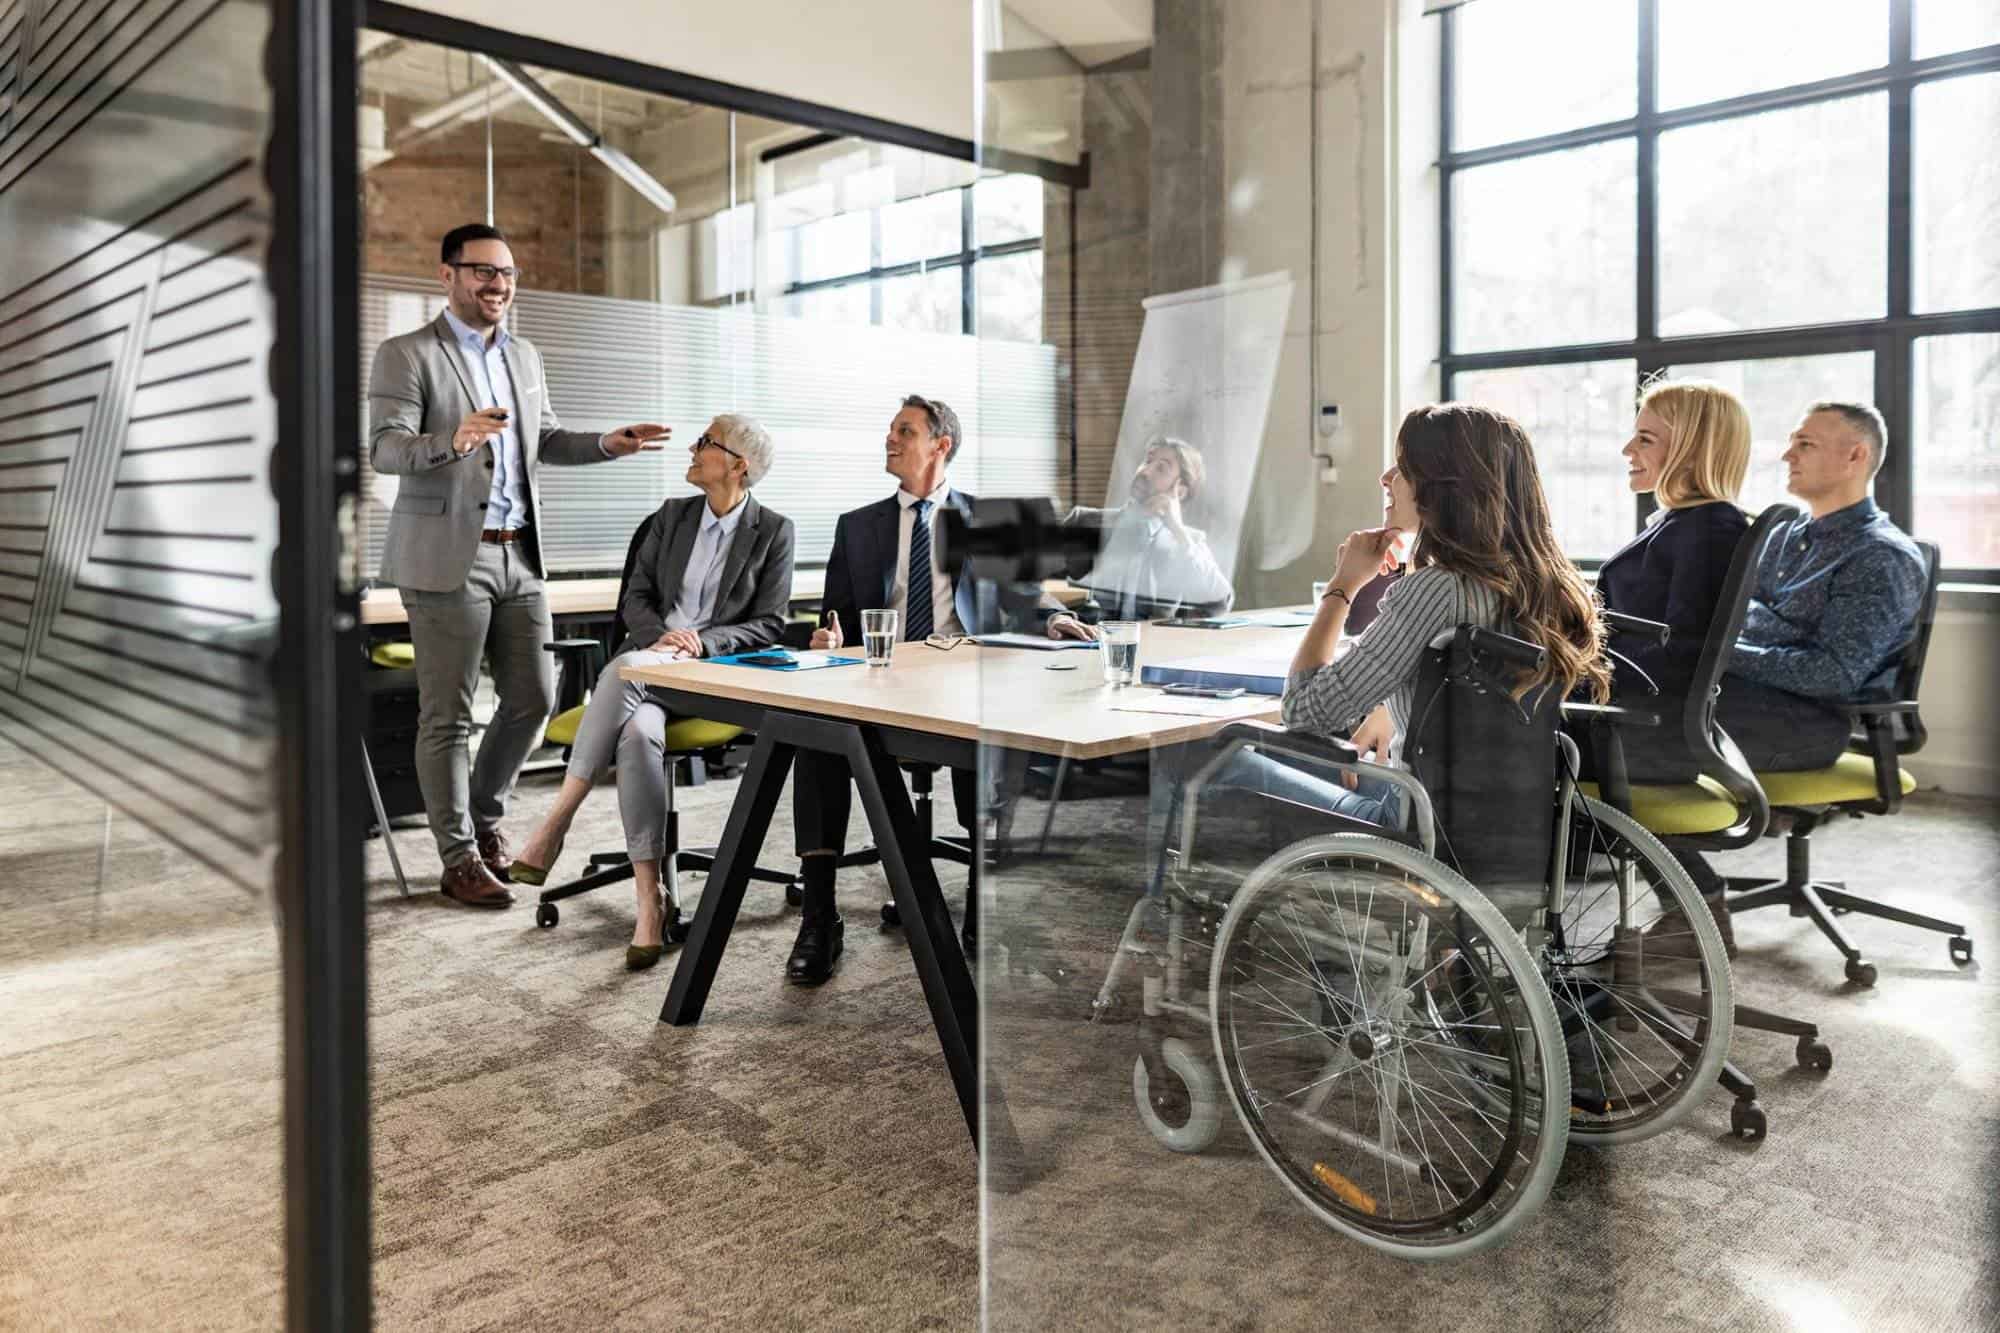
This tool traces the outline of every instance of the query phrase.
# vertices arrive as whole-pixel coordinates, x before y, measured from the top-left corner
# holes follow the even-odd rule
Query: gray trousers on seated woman
[[[1405,820],[1405,796],[1401,789],[1376,777],[1361,776],[1356,790],[1349,790],[1330,775],[1318,777],[1313,770],[1252,750],[1239,750],[1205,782],[1204,794],[1222,790],[1243,791],[1285,800],[1349,819],[1400,830]],[[1172,772],[1170,765],[1159,765],[1149,793],[1149,865],[1157,865],[1162,844],[1174,831],[1168,828],[1174,797],[1192,772]],[[1152,893],[1160,888],[1149,870]]]
[[[633,861],[658,861],[664,858],[667,838],[667,774],[664,762],[668,710],[649,697],[646,685],[620,678],[621,667],[659,664],[680,659],[673,652],[636,650],[615,656],[601,672],[572,744],[568,775],[593,783],[615,759],[620,810],[629,855]]]

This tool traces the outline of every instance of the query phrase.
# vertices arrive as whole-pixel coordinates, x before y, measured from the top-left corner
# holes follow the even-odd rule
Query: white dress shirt
[[[967,632],[957,618],[952,585],[941,568],[938,526],[950,487],[948,482],[942,482],[927,497],[918,497],[899,487],[897,498],[900,507],[894,581],[891,588],[890,607],[898,612],[899,627],[906,623],[908,570],[914,509],[920,498],[930,501],[932,603],[934,633],[949,636],[963,635]]]
[[[712,623],[719,597],[719,587],[729,548],[743,511],[746,495],[728,513],[719,516],[704,503],[701,522],[675,602],[664,622],[667,629],[705,629]]]

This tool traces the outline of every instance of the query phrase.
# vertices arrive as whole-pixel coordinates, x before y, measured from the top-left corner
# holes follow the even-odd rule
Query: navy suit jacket
[[[1652,677],[1665,697],[1684,698],[1690,686],[1735,548],[1749,527],[1747,514],[1732,502],[1717,501],[1665,511],[1600,568],[1597,587],[1607,609],[1665,623],[1672,629],[1668,644],[1663,647],[1626,638],[1614,640],[1613,647]],[[1642,694],[1645,690],[1620,663],[1616,669],[1616,691]]]
[[[844,644],[861,645],[860,610],[888,607],[897,571],[900,507],[896,494],[842,515],[838,520],[826,570],[821,612],[832,611],[838,616]],[[1027,628],[1035,618],[1038,603],[1034,595],[1002,587],[1000,607],[988,606],[982,622],[976,580],[963,574],[953,582],[953,604],[958,620],[968,633],[989,633],[1008,628]],[[945,501],[970,519],[974,497],[950,488]]]

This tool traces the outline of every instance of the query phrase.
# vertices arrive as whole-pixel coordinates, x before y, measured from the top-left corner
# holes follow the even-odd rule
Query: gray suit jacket
[[[441,592],[461,587],[476,558],[485,507],[492,485],[494,440],[460,458],[451,449],[452,434],[463,417],[488,407],[507,406],[524,454],[524,486],[537,529],[540,525],[539,494],[533,479],[538,462],[569,465],[606,461],[596,433],[563,430],[549,399],[541,354],[528,339],[513,336],[504,354],[516,401],[510,404],[487,403],[475,390],[443,314],[427,327],[383,341],[376,354],[370,379],[371,463],[378,473],[401,477],[391,514],[380,571],[383,580],[399,587]],[[523,548],[537,574],[545,574],[533,534]]]
[[[794,522],[748,496],[727,550],[711,624],[698,632],[708,657],[747,651],[777,643],[785,625],[792,585],[795,538]],[[705,495],[666,500],[651,520],[625,579],[619,614],[627,633],[617,652],[648,648],[657,640],[677,599],[706,505]]]

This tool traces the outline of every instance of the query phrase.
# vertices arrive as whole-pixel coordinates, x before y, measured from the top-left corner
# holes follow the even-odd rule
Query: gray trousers
[[[572,745],[568,776],[593,783],[615,758],[620,810],[630,858],[635,861],[658,861],[664,858],[667,830],[668,777],[665,766],[665,730],[669,720],[667,710],[649,696],[645,685],[619,678],[621,666],[650,665],[676,660],[673,652],[636,650],[615,656],[600,674]]]
[[[554,634],[542,580],[533,573],[520,544],[481,544],[463,587],[445,592],[402,590],[416,662],[420,712],[416,748],[417,775],[441,861],[448,866],[476,855],[476,835],[498,827],[520,768],[535,745],[554,705],[554,657],[543,648]],[[473,760],[467,762],[474,698],[482,658],[487,661],[496,686],[497,706]]]

